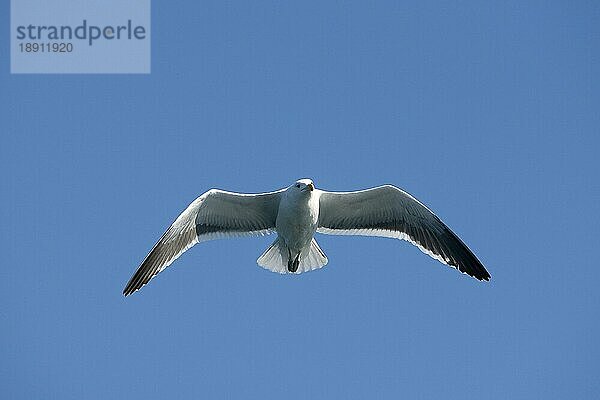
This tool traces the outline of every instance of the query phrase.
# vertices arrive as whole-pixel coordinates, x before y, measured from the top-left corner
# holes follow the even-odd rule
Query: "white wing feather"
[[[126,286],[123,292],[126,296],[138,290],[147,283],[155,276],[166,268],[184,252],[199,242],[236,236],[266,235],[274,231],[281,191],[258,194],[242,194],[212,189],[202,195],[195,200],[186,208],[166,231],[141,264]]]
[[[332,192],[320,191],[320,206],[317,232],[325,234],[375,236],[395,238],[408,241],[433,258],[458,270],[480,280],[489,280],[490,276],[486,269],[466,245],[430,210],[411,195],[391,185],[353,192]]]

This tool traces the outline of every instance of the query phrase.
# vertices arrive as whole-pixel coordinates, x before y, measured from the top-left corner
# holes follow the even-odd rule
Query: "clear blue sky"
[[[9,59],[3,56],[0,83],[2,266],[0,270],[0,386],[4,399],[200,398],[432,398],[461,399],[598,398],[600,359],[598,240],[599,232],[600,6],[595,1],[465,2],[376,2],[255,2],[189,1],[176,4],[153,1],[151,75],[9,75]],[[181,210],[209,187],[251,192],[278,189],[301,177],[311,177],[321,189],[350,190],[390,183],[403,187],[430,206],[477,254],[493,276],[490,283],[481,283],[442,265],[405,242],[387,239],[321,236],[317,238],[330,259],[327,268],[298,276],[280,276],[261,269],[254,263],[273,237],[208,242],[195,247],[136,295],[124,299],[120,291],[154,243]],[[8,29],[4,29],[0,52],[8,54]],[[8,2],[2,2],[0,12],[8,24]]]

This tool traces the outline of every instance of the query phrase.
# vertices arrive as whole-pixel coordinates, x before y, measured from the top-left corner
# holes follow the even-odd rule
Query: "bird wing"
[[[392,185],[384,186],[353,192],[331,192],[321,191],[319,216],[317,232],[325,234],[344,235],[355,235],[389,237],[406,240],[417,246],[420,250],[443,263],[453,267],[460,271],[480,280],[490,280],[490,275],[483,265],[471,251],[433,212],[411,195]]]
[[[167,267],[183,253],[197,243],[209,240],[238,236],[261,235],[271,234],[274,230],[282,190],[274,192],[258,194],[242,194],[212,189],[202,195],[192,202],[178,217],[162,236],[141,264],[124,289],[123,294],[126,296],[138,290]]]

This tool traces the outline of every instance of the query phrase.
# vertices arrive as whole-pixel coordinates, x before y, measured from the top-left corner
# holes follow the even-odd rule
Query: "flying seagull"
[[[479,280],[489,281],[491,275],[466,245],[428,208],[408,193],[392,185],[386,185],[364,190],[349,192],[332,192],[317,190],[311,179],[300,179],[287,188],[272,192],[256,194],[244,194],[211,189],[192,202],[179,216],[158,241],[127,284],[123,292],[126,297],[138,290],[166,268],[184,252],[199,242],[229,237],[263,235],[277,233],[277,238],[256,261],[260,266],[273,272],[298,274],[326,266],[328,259],[314,238],[315,232],[325,234],[375,236],[402,239],[408,241],[433,258]]]

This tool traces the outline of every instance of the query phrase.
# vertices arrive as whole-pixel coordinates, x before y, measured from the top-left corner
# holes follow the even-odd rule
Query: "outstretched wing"
[[[167,267],[184,252],[197,243],[209,240],[236,236],[263,235],[271,233],[274,229],[279,203],[281,191],[259,194],[241,194],[212,189],[194,200],[178,217],[158,241],[127,284],[123,292],[126,296],[138,290],[155,276]]]
[[[453,267],[479,280],[490,280],[490,274],[466,245],[429,209],[409,194],[391,185],[353,192],[331,192],[321,191],[320,196],[320,206],[318,227],[317,231],[326,234],[375,236],[388,237],[406,240],[417,246],[420,250],[443,263]]]

